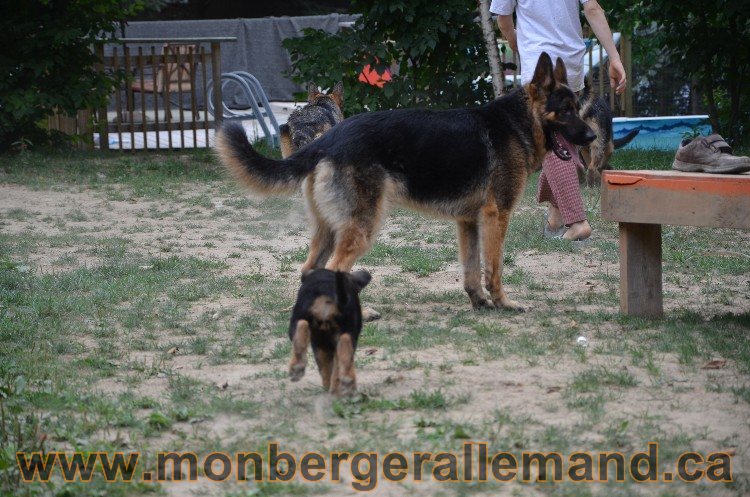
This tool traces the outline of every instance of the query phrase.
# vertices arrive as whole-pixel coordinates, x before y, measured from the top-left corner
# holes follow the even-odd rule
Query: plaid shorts
[[[570,225],[587,219],[579,184],[577,168],[584,168],[580,162],[577,147],[570,143],[558,133],[557,138],[571,154],[573,158],[569,161],[563,161],[553,152],[549,152],[544,159],[538,182],[537,199],[539,203],[547,202],[560,210],[565,225]]]

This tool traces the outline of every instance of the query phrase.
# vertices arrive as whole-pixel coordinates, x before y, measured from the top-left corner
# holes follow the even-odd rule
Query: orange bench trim
[[[704,192],[730,196],[743,195],[750,195],[750,175],[709,175],[697,173],[657,172],[638,171],[633,173],[625,172],[605,172],[604,181],[606,188],[611,189],[627,188],[633,186],[671,191],[690,192]]]

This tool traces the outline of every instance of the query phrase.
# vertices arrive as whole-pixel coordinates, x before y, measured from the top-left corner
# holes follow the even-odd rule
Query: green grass
[[[221,174],[209,150],[195,150],[177,154],[157,154],[141,152],[124,154],[105,154],[98,152],[84,153],[78,152],[58,153],[50,157],[49,153],[35,152],[0,156],[0,166],[6,173],[3,179],[4,183],[20,184],[43,189],[63,184],[97,187],[113,184],[127,184],[133,186],[135,190],[144,194],[157,192],[169,183],[187,181],[208,181],[221,179]]]
[[[426,276],[444,269],[445,265],[458,259],[455,247],[442,247],[438,248],[420,247],[408,245],[391,245],[378,242],[372,248],[359,262],[363,265],[379,265],[394,264],[399,266],[403,271],[413,273],[419,276]]]

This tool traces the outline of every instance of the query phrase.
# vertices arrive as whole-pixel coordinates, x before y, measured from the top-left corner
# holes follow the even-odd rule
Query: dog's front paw
[[[479,298],[472,301],[472,307],[476,310],[491,310],[496,308],[495,304],[491,301],[487,299],[483,298]]]
[[[512,311],[519,312],[526,312],[530,310],[532,306],[523,305],[515,301],[505,298],[506,299],[496,301],[494,302],[495,306],[499,309]]]
[[[469,292],[469,300],[471,300],[471,305],[475,311],[479,311],[483,309],[494,309],[496,305],[492,303],[492,301],[484,297],[484,295],[478,292]]]
[[[597,187],[601,185],[601,175],[599,171],[595,169],[588,169],[586,176],[586,183],[588,187]]]
[[[295,363],[290,365],[289,370],[289,379],[293,382],[299,381],[303,377],[305,373],[306,365],[303,363]]]

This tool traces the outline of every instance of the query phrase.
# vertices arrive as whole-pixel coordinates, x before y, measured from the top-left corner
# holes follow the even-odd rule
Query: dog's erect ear
[[[343,82],[339,81],[333,88],[331,92],[331,96],[339,107],[343,107]]]
[[[349,276],[350,280],[355,287],[357,292],[359,292],[371,281],[371,277],[370,273],[365,270],[360,270],[352,272]]]
[[[549,55],[544,51],[540,56],[532,79],[531,84],[545,92],[549,93],[554,89],[555,83],[555,78],[554,78],[552,61]]]
[[[307,278],[316,270],[314,269],[306,269],[308,270],[304,270],[301,274],[301,282],[303,282],[304,283]]]
[[[308,102],[310,103],[314,103],[315,99],[319,93],[317,85],[314,82],[310,81],[307,86],[308,92]]]
[[[556,81],[565,85],[568,85],[567,72],[565,65],[562,59],[558,57],[555,64],[554,73],[554,77]]]

